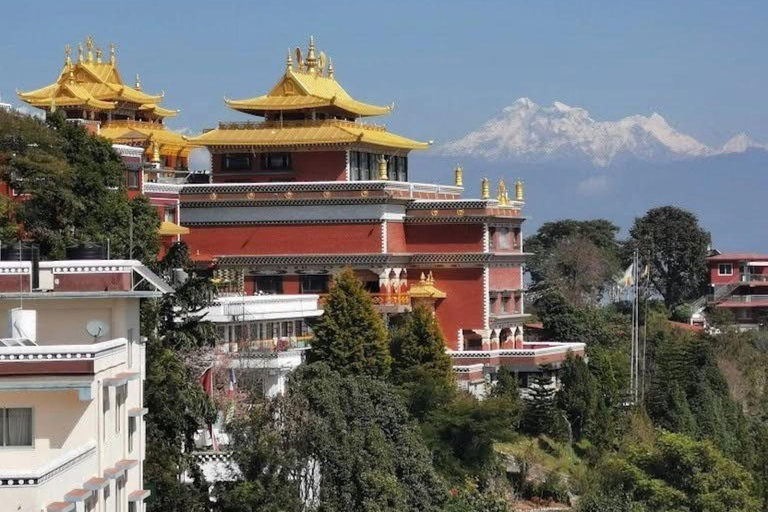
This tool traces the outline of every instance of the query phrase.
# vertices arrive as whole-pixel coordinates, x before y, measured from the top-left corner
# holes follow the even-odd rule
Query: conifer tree
[[[546,371],[533,375],[533,381],[529,387],[530,391],[527,400],[522,422],[522,426],[524,431],[531,435],[550,434],[558,432],[556,428],[561,422],[555,404],[555,398],[556,390],[551,384],[550,378],[546,375]]]
[[[387,332],[382,317],[375,309],[371,298],[351,269],[346,269],[335,277],[333,286],[326,300],[323,315],[313,327],[314,337],[308,359],[310,363],[322,361],[343,375],[366,375],[383,379],[389,374],[391,361],[387,339]]]
[[[394,328],[391,335],[390,345],[392,358],[392,378],[395,383],[403,383],[414,370],[421,370],[429,373],[439,380],[452,381],[451,360],[445,350],[445,339],[433,312],[423,306],[418,306],[411,313],[406,315],[401,324]]]

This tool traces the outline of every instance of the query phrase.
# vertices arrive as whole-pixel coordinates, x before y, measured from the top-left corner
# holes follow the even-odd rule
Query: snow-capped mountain
[[[768,144],[761,144],[754,142],[745,132],[735,136],[726,142],[718,152],[720,154],[741,153],[751,149],[759,149],[768,150]]]
[[[586,110],[557,102],[548,107],[539,105],[527,98],[520,98],[504,109],[501,114],[485,123],[478,129],[457,140],[449,142],[437,148],[436,154],[446,156],[474,156],[494,160],[510,158],[523,161],[536,161],[556,159],[586,159],[598,166],[608,166],[614,159],[626,157],[650,161],[709,156],[726,152],[741,152],[751,148],[768,148],[754,143],[744,136],[737,136],[719,150],[713,149],[690,136],[675,130],[657,112],[650,116],[634,115],[615,121],[597,121],[591,118]]]

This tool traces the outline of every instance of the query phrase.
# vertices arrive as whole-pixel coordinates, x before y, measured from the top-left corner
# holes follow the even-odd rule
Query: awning
[[[75,510],[75,504],[66,502],[55,502],[50,504],[45,508],[46,512],[71,512]]]
[[[189,234],[190,231],[189,228],[184,227],[169,221],[162,221],[160,226],[158,232],[160,236],[171,236],[184,235]]]
[[[92,495],[92,491],[85,489],[73,489],[64,496],[64,498],[67,502],[72,503],[83,501]]]

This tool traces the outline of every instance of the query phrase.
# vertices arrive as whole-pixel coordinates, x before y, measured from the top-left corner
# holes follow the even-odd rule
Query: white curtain
[[[10,408],[6,410],[6,420],[7,446],[32,446],[32,408]]]

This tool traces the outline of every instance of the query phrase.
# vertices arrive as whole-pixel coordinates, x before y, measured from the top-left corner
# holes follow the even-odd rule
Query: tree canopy
[[[637,250],[643,263],[649,266],[650,280],[654,287],[663,298],[667,307],[671,309],[685,301],[696,298],[703,293],[708,278],[706,260],[710,239],[710,234],[700,227],[696,216],[692,213],[674,206],[664,206],[650,210],[642,217],[636,218],[630,230],[630,238],[627,250]]]
[[[376,311],[371,298],[351,269],[346,269],[334,277],[334,283],[324,303],[324,313],[313,327],[314,335],[308,357],[309,362],[323,361],[336,371],[346,375],[365,375],[382,378],[389,374],[391,361],[386,327],[380,314]]]

